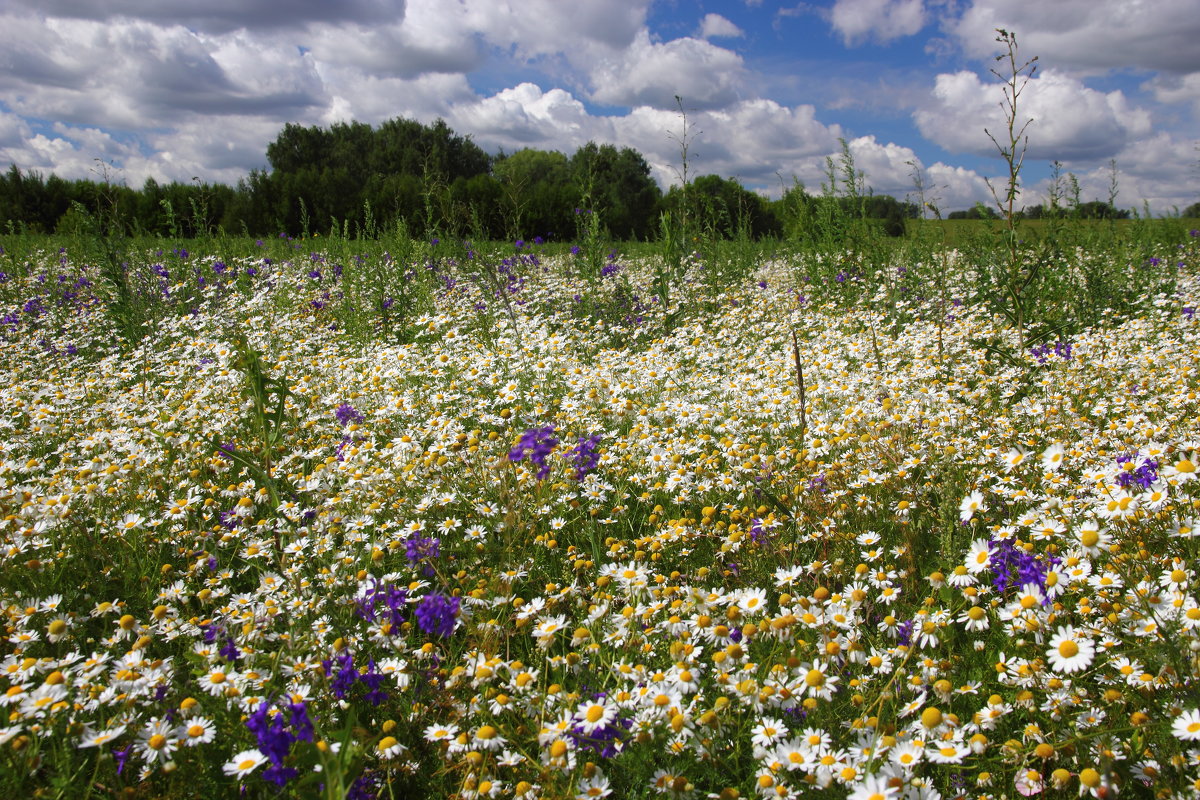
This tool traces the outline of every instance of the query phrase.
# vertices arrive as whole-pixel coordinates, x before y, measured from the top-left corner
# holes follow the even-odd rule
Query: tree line
[[[687,221],[691,229],[719,236],[780,237],[817,215],[821,203],[874,221],[888,235],[903,235],[906,220],[918,217],[918,207],[883,194],[811,195],[798,183],[773,202],[747,189],[734,179],[705,174],[662,193],[643,155],[632,148],[589,142],[571,154],[531,149],[491,155],[440,120],[428,125],[398,117],[375,127],[358,121],[323,127],[287,124],[265,150],[269,169],[254,169],[234,186],[200,181],[161,183],[149,177],[139,189],[124,185],[116,171],[97,180],[70,180],[12,167],[0,177],[0,231],[74,232],[103,218],[109,227],[131,235],[159,235],[185,238],[224,232],[231,235],[328,234],[372,236],[400,220],[413,233],[494,239],[541,236],[548,240],[571,241],[581,231],[585,214],[598,214],[609,236],[620,241],[657,238],[664,213]]]

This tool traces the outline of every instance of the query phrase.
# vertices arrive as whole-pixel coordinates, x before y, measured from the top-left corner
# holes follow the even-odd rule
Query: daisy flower
[[[752,728],[752,744],[757,747],[765,748],[776,743],[782,737],[787,735],[788,731],[783,722],[775,718],[769,717],[763,717],[759,723]]]
[[[969,521],[976,512],[987,511],[982,492],[978,491],[973,491],[964,498],[960,504],[960,520],[965,523]]]
[[[972,575],[976,575],[989,568],[992,558],[996,552],[996,548],[991,547],[986,539],[978,538],[973,541],[966,557],[965,566]]]
[[[380,759],[389,760],[398,756],[405,752],[407,748],[394,737],[389,735],[382,738],[376,745],[376,751]]]
[[[581,703],[576,710],[575,717],[578,721],[578,726],[585,734],[590,734],[599,729],[604,728],[616,717],[616,708],[603,702],[597,701]]]
[[[1090,666],[1094,657],[1095,651],[1093,642],[1071,626],[1060,627],[1048,645],[1047,656],[1053,669],[1068,674],[1084,670]]]
[[[177,730],[177,735],[182,744],[186,746],[192,746],[209,743],[214,740],[216,730],[215,725],[212,721],[204,717],[196,717],[179,726]]]
[[[1024,462],[1027,456],[1026,452],[1019,448],[1012,448],[1002,458],[1002,463],[1006,472],[1011,472]]]
[[[1049,446],[1042,454],[1042,465],[1044,470],[1048,472],[1052,472],[1056,471],[1061,467],[1065,453],[1065,447],[1060,443],[1056,443]]]
[[[869,775],[861,782],[854,785],[854,789],[848,796],[847,800],[891,800],[897,796],[900,790],[898,786],[892,785],[890,778],[884,775]]]
[[[257,749],[242,751],[235,755],[231,761],[222,766],[224,774],[241,779],[253,772],[256,768],[266,762],[267,758]]]
[[[97,747],[109,743],[121,735],[126,729],[126,725],[119,725],[114,727],[105,729],[97,732],[88,727],[86,727],[78,745],[81,748],[86,748]]]
[[[831,666],[817,659],[810,665],[800,667],[804,674],[803,678],[806,690],[809,696],[826,700],[830,700],[836,688],[839,677],[829,674]]]
[[[1191,709],[1184,712],[1173,721],[1172,732],[1174,736],[1182,741],[1200,741],[1200,709]]]

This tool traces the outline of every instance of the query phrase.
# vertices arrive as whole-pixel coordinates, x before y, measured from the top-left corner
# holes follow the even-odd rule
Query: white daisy
[[[1200,741],[1200,709],[1191,709],[1184,712],[1173,721],[1172,732],[1175,737],[1183,741]]]
[[[1048,645],[1047,656],[1053,669],[1065,673],[1072,673],[1084,670],[1091,665],[1095,652],[1095,647],[1091,640],[1071,626],[1060,627]]]
[[[224,774],[241,779],[251,773],[259,766],[268,760],[257,748],[240,752],[234,756],[232,760],[222,767]]]

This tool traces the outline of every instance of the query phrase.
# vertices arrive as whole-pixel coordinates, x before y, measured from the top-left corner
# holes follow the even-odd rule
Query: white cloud
[[[1154,97],[1158,102],[1168,104],[1192,104],[1193,115],[1200,120],[1200,71],[1184,75],[1159,75],[1144,84],[1143,88],[1152,92]]]
[[[449,120],[454,129],[472,132],[477,143],[492,149],[503,147],[508,150],[530,147],[570,152],[593,138],[607,138],[603,118],[591,117],[580,101],[564,90],[556,89],[544,92],[534,84],[523,83],[513,88],[504,90],[490,97],[456,105],[450,111]]]
[[[1061,160],[1107,158],[1115,154],[1126,144],[1150,132],[1151,122],[1148,112],[1131,106],[1121,91],[1104,93],[1088,88],[1079,81],[1063,74],[1047,70],[1029,81],[1018,100],[1017,128],[1029,119],[1033,120],[1026,130],[1029,144],[1027,158],[1033,160]],[[974,72],[963,71],[937,76],[932,102],[913,114],[916,124],[926,138],[953,152],[995,155],[999,152],[984,132],[985,128],[1003,144],[1007,135],[1001,83],[983,83]]]
[[[1193,165],[1200,154],[1195,150],[1196,142],[1177,138],[1163,131],[1126,146],[1114,159],[1117,169],[1117,192],[1116,205],[1121,208],[1132,208],[1141,213],[1147,203],[1152,215],[1170,214],[1200,200],[1196,169],[1187,167],[1190,161]],[[1064,164],[1064,180],[1067,172],[1074,175],[1078,183],[1080,201],[1109,200],[1111,175],[1110,163]],[[1051,180],[1043,179],[1026,187],[1021,200],[1022,206],[1048,202]]]
[[[702,20],[699,33],[700,37],[706,39],[717,37],[737,38],[744,37],[744,31],[731,21],[719,14],[709,13]]]
[[[971,208],[978,202],[989,203],[990,195],[983,177],[974,171],[960,166],[951,166],[939,161],[926,168],[924,176],[926,183],[926,200],[935,204],[944,217],[953,211]]]
[[[923,0],[837,0],[829,14],[830,21],[835,31],[839,33],[847,44],[854,44],[871,39],[881,42],[886,42],[919,32],[925,26],[926,16]]]
[[[483,56],[478,45],[478,35],[467,7],[458,4],[434,3],[424,0],[414,0],[409,3],[407,15],[401,20],[380,25],[350,24],[311,26],[303,40],[318,60],[328,63],[353,65],[369,73],[385,76],[412,78],[427,73],[466,73],[480,66]]]
[[[806,181],[818,173],[824,155],[837,145],[840,129],[817,122],[813,106],[785,107],[771,100],[757,99],[740,102],[726,109],[690,114],[689,177],[707,174],[736,177],[747,185],[777,191],[780,176],[789,183],[793,174]],[[613,135],[618,142],[635,148],[645,155],[656,179],[664,186],[679,182],[683,159],[678,141],[683,137],[682,120],[678,113],[647,107],[639,107],[622,117],[611,118]]]
[[[519,58],[532,59],[542,56],[564,56],[572,63],[587,67],[599,54],[623,50],[631,45],[645,26],[650,0],[527,0],[517,3],[488,0],[461,0],[465,8],[465,24],[496,47],[513,51]],[[443,14],[446,0],[421,0]]]
[[[1017,33],[1022,57],[1039,56],[1042,61],[1054,64],[1057,68],[1090,71],[1130,68],[1188,72],[1200,72],[1200,0],[1156,0],[1152,3],[1109,0],[975,0],[959,19],[950,19],[946,27],[968,54],[985,60],[999,52],[994,29],[1001,28]]]
[[[181,25],[194,30],[216,33],[226,33],[241,29],[267,30],[288,28],[295,29],[313,23],[356,23],[369,24],[391,21],[405,16],[405,0],[290,0],[285,4],[272,0],[206,0],[202,4],[189,0],[23,0],[9,0],[13,8],[22,7],[36,14],[69,19],[108,21],[118,18],[128,20],[141,20],[164,26]]]
[[[353,67],[330,65],[319,65],[318,70],[330,96],[330,102],[313,122],[327,125],[334,122],[355,120],[374,124],[397,117],[410,118],[429,123],[440,116],[445,117],[452,104],[471,102],[477,98],[464,75],[432,73],[410,79],[373,76]]]
[[[742,59],[738,54],[700,39],[686,37],[663,43],[652,42],[647,31],[643,29],[628,49],[610,58],[601,59],[589,76],[593,89],[591,97],[594,101],[610,105],[627,106],[646,105],[663,109],[676,107],[675,96],[681,96],[688,108],[713,108],[729,105],[738,99],[745,77]]]

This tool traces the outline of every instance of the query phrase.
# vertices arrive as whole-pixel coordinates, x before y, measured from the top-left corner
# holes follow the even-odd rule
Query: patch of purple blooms
[[[374,706],[378,706],[387,700],[387,695],[380,687],[386,677],[378,669],[373,657],[368,660],[367,669],[362,672],[355,666],[353,656],[347,649],[321,663],[326,676],[333,678],[330,688],[336,699],[344,699],[356,683],[361,683],[368,688],[363,697]]]
[[[405,554],[409,564],[415,566],[420,563],[426,562],[423,572],[427,577],[434,574],[434,570],[430,562],[437,559],[440,554],[440,539],[436,537],[425,537],[418,534],[409,538],[405,544]]]
[[[602,437],[599,433],[586,437],[580,437],[576,446],[569,452],[568,457],[572,459],[575,467],[574,478],[576,482],[582,482],[586,476],[597,468],[600,458],[597,448]]]
[[[452,635],[458,617],[461,601],[459,597],[450,597],[436,593],[432,593],[425,596],[417,606],[415,614],[419,628],[428,635],[436,635],[447,639]]]
[[[528,429],[522,434],[517,444],[508,454],[508,459],[513,462],[519,462],[527,456],[532,464],[539,468],[536,474],[537,480],[542,480],[548,475],[550,468],[547,462],[547,457],[552,453],[559,443],[558,439],[554,437],[555,426],[550,426]]]
[[[1046,363],[1051,354],[1065,360],[1070,360],[1072,357],[1072,349],[1069,343],[1060,340],[1051,345],[1043,345],[1032,347],[1030,351],[1033,356],[1042,364]]]
[[[613,758],[620,753],[629,735],[629,730],[632,726],[632,720],[618,717],[607,725],[587,732],[579,725],[572,726],[567,734],[579,748],[589,749],[601,757],[607,759]]]
[[[1117,484],[1125,489],[1129,489],[1131,485],[1135,484],[1143,489],[1149,489],[1158,479],[1158,473],[1159,463],[1155,460],[1148,458],[1143,460],[1142,464],[1131,469],[1126,469],[1119,474],[1116,479]],[[1136,461],[1136,456],[1125,454],[1117,457],[1116,462],[1123,466]]]
[[[372,583],[365,595],[356,602],[356,614],[361,618],[370,622],[382,619],[391,624],[393,633],[398,632],[400,626],[405,620],[404,612],[408,599],[407,590],[391,584]]]
[[[314,730],[304,700],[281,707],[263,701],[245,723],[247,727],[256,736],[258,748],[272,765],[262,774],[263,779],[282,787],[290,780],[300,775],[298,770],[284,764],[293,744],[298,741],[314,742]]]
[[[357,424],[361,424],[366,420],[361,413],[348,403],[343,403],[335,409],[335,416],[340,425],[345,427],[352,423]]]
[[[994,574],[993,587],[999,593],[1031,584],[1044,588],[1048,569],[1060,563],[1061,559],[1052,556],[1045,557],[1017,548],[1011,539],[989,540],[989,547],[994,547],[995,551],[989,562],[989,568]]]

